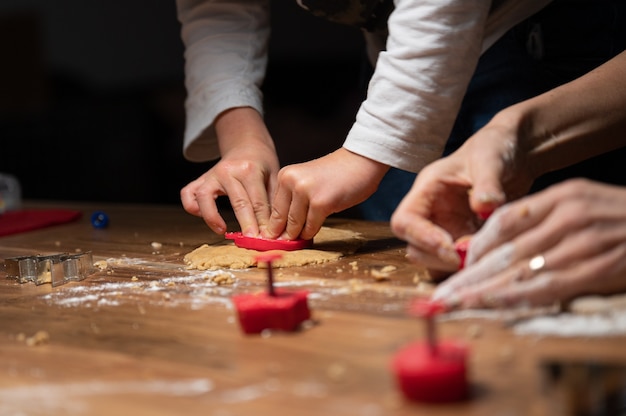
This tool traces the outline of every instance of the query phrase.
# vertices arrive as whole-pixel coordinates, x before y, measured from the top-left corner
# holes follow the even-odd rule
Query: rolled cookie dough
[[[292,267],[323,263],[336,260],[347,254],[352,253],[366,241],[358,233],[348,230],[323,227],[315,237],[313,248],[293,251],[280,251],[284,256],[280,259],[276,260],[271,264],[276,267]],[[185,255],[184,261],[188,269],[207,270],[224,268],[237,269],[243,269],[253,267],[267,267],[264,263],[257,264],[255,259],[259,251],[240,248],[232,244],[212,246],[205,244]]]

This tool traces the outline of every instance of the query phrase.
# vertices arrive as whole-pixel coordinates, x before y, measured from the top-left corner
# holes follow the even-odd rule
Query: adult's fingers
[[[541,222],[545,220],[546,216],[553,210],[556,201],[552,198],[542,198],[535,196],[531,196],[523,199],[506,205],[500,208],[490,216],[484,225],[473,237],[467,254],[466,263],[467,266],[474,264],[477,260],[496,247],[515,238],[519,234],[536,226]]]
[[[556,269],[552,269],[546,261],[546,268],[542,270],[532,278],[493,288],[482,288],[488,296],[477,296],[478,288],[474,291],[474,295],[465,299],[463,307],[489,307],[544,306],[559,302],[568,301],[578,296],[593,294],[606,294],[615,293],[626,289],[626,279],[622,278],[626,265],[623,248],[615,247],[589,259],[571,264],[567,267]],[[465,298],[464,294],[460,295]]]
[[[425,198],[414,198],[415,194],[422,196],[417,190],[412,190],[403,200],[391,217],[391,224],[392,232],[399,238],[407,242],[407,257],[414,262],[430,268],[444,270],[457,270],[461,260],[454,247],[453,237],[445,230],[429,220],[431,208]]]
[[[455,292],[466,289],[478,283],[494,278],[523,259],[529,259],[539,255],[548,256],[549,251],[571,230],[567,221],[563,221],[563,215],[548,215],[542,212],[540,225],[530,228],[526,226],[526,232],[519,234],[514,239],[512,233],[509,238],[502,237],[506,242],[487,252],[476,261],[470,262],[466,260],[466,267],[461,271],[440,285],[436,290],[434,295],[438,300],[453,296]],[[468,254],[468,258],[472,255],[477,256],[472,250],[480,250],[481,247],[476,248],[476,244],[481,244],[480,231],[471,241]],[[507,235],[507,228],[499,228],[500,234],[494,232],[493,239],[499,239],[503,235]],[[500,223],[495,213],[495,224]],[[516,227],[512,223],[510,227]]]
[[[476,155],[472,154],[472,158],[480,158],[470,163],[470,173],[472,188],[469,197],[470,207],[480,218],[485,219],[489,218],[494,211],[505,203],[506,199],[506,195],[503,188],[503,178],[505,174],[504,170],[505,168],[503,158],[507,160],[507,156],[496,152],[481,152]]]
[[[448,271],[453,271],[458,270],[460,263],[460,258],[454,247],[454,242],[452,236],[444,230],[431,222],[419,216],[412,216],[396,220],[394,228],[398,233],[403,235],[403,239],[408,243],[407,250],[407,258],[412,261],[425,267],[437,270]]]
[[[449,278],[438,286],[433,294],[434,299],[453,304],[458,300],[458,292],[470,288],[499,274],[515,263],[515,246],[511,243],[506,243],[490,252],[476,263],[470,267],[466,267],[462,270]]]
[[[531,302],[535,304],[547,303],[591,290],[599,291],[603,289],[608,293],[615,288],[613,282],[607,283],[608,277],[626,269],[626,247],[623,243],[623,231],[616,227],[610,228],[603,224],[597,227],[575,227],[563,232],[566,227],[560,226],[550,217],[533,236],[525,235],[489,253],[479,261],[441,284],[435,291],[434,298],[445,301],[451,305],[460,305],[466,307],[489,306],[510,306],[516,302]],[[626,281],[622,278],[616,282],[626,287]],[[532,280],[537,280],[541,275],[543,278],[534,283],[522,283]],[[564,217],[560,212],[555,212],[554,217]],[[550,288],[542,286],[550,283]],[[591,240],[596,244],[588,244]]]
[[[434,255],[409,245],[406,249],[406,258],[412,262],[433,271],[444,272],[454,272],[459,268],[457,259],[452,259],[449,261],[442,260],[438,255]]]

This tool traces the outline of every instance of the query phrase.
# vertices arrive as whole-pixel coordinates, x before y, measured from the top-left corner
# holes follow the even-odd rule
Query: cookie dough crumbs
[[[131,279],[131,281],[137,281],[139,280],[137,276],[132,276]]]
[[[421,281],[417,284],[417,291],[421,293],[429,293],[433,291],[434,291],[435,285],[432,284],[427,282]]]
[[[353,261],[348,264],[351,266],[352,271],[357,271],[359,269],[358,266],[357,261]]]
[[[96,323],[92,322],[90,323],[90,327],[93,333],[95,334],[99,334],[101,332],[100,329]]]
[[[615,305],[610,300],[610,298],[602,296],[585,296],[574,300],[570,303],[568,308],[570,312],[583,315],[608,314],[615,310]]]
[[[150,287],[152,288],[156,288],[160,285],[159,284],[158,282],[153,280],[153,281],[150,282]]]
[[[163,296],[164,299],[168,301],[171,299],[171,295],[168,293],[164,293]]]
[[[52,281],[51,274],[51,272],[49,271],[44,271],[46,272],[41,272],[38,277],[42,282],[49,283]]]
[[[173,281],[168,281],[170,282],[167,282],[166,286],[171,287],[175,286],[177,284]]]
[[[343,381],[346,379],[347,369],[346,365],[342,363],[333,363],[327,367],[326,372],[327,377],[332,381],[338,383]]]
[[[418,270],[416,273],[416,277],[420,279],[418,280],[429,282],[434,282],[434,278],[433,277],[427,269],[421,269],[423,270]]]
[[[339,268],[337,268],[336,271],[336,273],[343,273],[343,269]]]
[[[467,327],[467,335],[469,338],[474,339],[479,338],[482,334],[482,327],[477,324],[473,324]]]
[[[107,269],[108,268],[108,264],[106,260],[102,260],[94,262],[94,266],[100,270],[103,271]]]
[[[392,265],[389,265],[385,266],[380,269],[372,269],[371,272],[372,276],[377,280],[387,280],[393,272],[397,270],[397,267]]]
[[[306,320],[301,323],[300,328],[303,330],[308,330],[314,327],[315,325],[315,321],[311,320]]]
[[[228,273],[221,273],[213,277],[212,282],[218,285],[226,285],[233,284],[235,280],[234,281],[234,277],[230,274]]]
[[[514,353],[513,349],[509,346],[503,346],[500,350],[498,355],[501,362],[505,363],[509,362],[513,359],[514,355]]]
[[[26,338],[25,341],[26,345],[30,347],[38,346],[44,344],[46,344],[49,340],[49,335],[47,331],[46,331],[41,330],[36,332],[33,336]]]
[[[162,244],[158,242],[153,242],[152,241],[151,246],[154,250],[158,250],[162,249]]]
[[[381,272],[385,273],[389,273],[393,272],[397,270],[397,267],[393,265],[387,265],[381,269]]]
[[[361,281],[358,279],[350,279],[349,282],[350,286],[350,290],[355,293],[361,292],[363,290],[363,286]]]

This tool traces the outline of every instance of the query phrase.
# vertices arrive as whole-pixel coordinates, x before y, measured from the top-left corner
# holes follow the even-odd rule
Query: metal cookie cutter
[[[64,253],[49,255],[19,256],[5,259],[4,264],[7,278],[14,278],[20,283],[33,282],[38,285],[49,283],[54,287],[64,284],[71,281],[79,281],[84,279],[95,271],[93,264],[93,257],[91,252],[84,252],[74,254]]]
[[[545,409],[543,414],[550,415],[563,415],[600,416],[623,415],[626,408],[626,364],[619,362],[606,362],[591,360],[567,360],[560,359],[541,362],[543,394],[541,398]]]

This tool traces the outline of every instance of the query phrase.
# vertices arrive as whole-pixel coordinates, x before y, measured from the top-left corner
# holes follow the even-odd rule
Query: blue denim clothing
[[[511,29],[481,56],[444,151],[444,156],[458,149],[464,141],[482,127],[500,110],[577,78],[605,62],[626,49],[626,0],[556,0],[541,11]],[[561,170],[544,175],[535,182],[532,192],[542,189],[558,181],[573,177],[585,177],[605,182],[626,185],[626,147]],[[376,193],[356,208],[364,219],[387,221],[403,197],[409,190],[415,178],[415,174],[392,168],[383,180]]]

